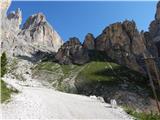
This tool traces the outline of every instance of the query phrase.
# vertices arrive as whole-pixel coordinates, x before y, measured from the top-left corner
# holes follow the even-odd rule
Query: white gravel
[[[17,87],[22,91],[18,94],[13,96],[10,102],[6,104],[2,104],[2,118],[3,120],[8,119],[39,119],[43,120],[50,119],[97,119],[121,120],[131,120],[131,117],[126,114],[121,108],[116,108],[118,109],[111,108],[110,104],[103,103],[98,100],[88,97],[79,95],[69,94],[56,91],[55,90],[39,86],[40,87],[36,86],[28,87],[17,84],[17,80],[11,80],[13,81],[9,84],[12,84]],[[8,82],[7,79],[6,82]]]

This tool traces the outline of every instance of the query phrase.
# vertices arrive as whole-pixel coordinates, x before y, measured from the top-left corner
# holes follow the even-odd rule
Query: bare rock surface
[[[85,37],[84,44],[83,42],[83,47],[88,49],[89,50],[94,50],[95,48],[95,40],[94,42],[95,39],[93,35],[94,34],[88,33]]]
[[[136,25],[134,21],[129,21],[127,20],[123,22],[124,23],[119,22],[112,24],[104,29],[101,35],[99,35],[96,39],[96,49],[100,51],[105,51],[109,57],[110,57],[118,63],[126,66],[137,71],[144,72],[144,71],[141,65],[140,66],[141,60],[141,59],[143,56],[143,54],[149,55],[150,54],[146,48],[145,44],[145,40],[142,34],[140,33],[139,33],[136,27]]]
[[[9,56],[25,56],[32,57],[36,52],[40,51],[45,53],[56,52],[63,43],[63,41],[56,31],[51,27],[47,21],[44,15],[41,13],[36,14],[29,17],[23,26],[22,30],[20,27],[22,20],[22,12],[20,9],[16,9],[18,10],[10,12],[7,16],[6,12],[10,4],[9,3],[11,2],[4,2],[0,3],[2,4],[4,8],[2,8],[4,12],[2,19],[1,30],[1,49],[3,53],[5,51],[8,55]]]
[[[70,38],[70,40],[63,44],[59,50],[58,51],[55,57],[58,62],[62,64],[72,64],[70,63],[79,64],[84,64],[89,61],[89,57],[88,54],[87,49],[84,48],[81,44],[78,38],[72,37],[74,38]]]
[[[36,46],[43,47],[52,51],[55,51],[56,52],[62,44],[63,42],[62,40],[56,31],[53,29],[52,28],[47,21],[45,17],[42,13],[38,13],[38,14],[33,15],[28,18],[26,22],[23,26],[22,30],[19,34],[19,36],[23,38],[26,42],[30,43]]]
[[[155,44],[158,50],[158,55],[160,58],[160,0],[157,4],[157,8],[155,16],[155,20],[154,20],[150,23],[149,30],[150,37],[151,39]]]

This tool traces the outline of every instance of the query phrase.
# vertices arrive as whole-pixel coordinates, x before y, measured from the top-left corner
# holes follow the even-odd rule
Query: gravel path
[[[3,103],[1,106],[1,112],[0,119],[4,120],[9,119],[15,120],[16,119],[20,120],[23,119],[39,119],[43,120],[50,119],[69,119],[67,120],[76,119],[95,119],[122,120],[132,120],[132,118],[125,113],[121,108],[111,108],[110,104],[103,103],[95,97],[88,97],[80,95],[71,94],[59,92],[49,87],[44,86],[36,80],[32,79],[30,74],[25,74],[26,81],[15,80],[10,74],[4,78],[4,80],[7,84],[13,88],[15,88],[20,91],[20,93],[13,95],[11,101],[8,103]],[[20,72],[26,73],[26,71],[30,71],[29,69],[31,65],[26,61],[22,61],[19,63],[24,63],[18,67],[17,71]],[[23,64],[28,65],[28,66],[26,70],[24,66],[23,68]]]
[[[94,119],[125,120],[131,120],[131,119],[122,109],[118,108],[113,108],[108,104],[100,102],[99,100],[84,96],[71,94],[64,93],[56,91],[55,90],[43,87],[38,86],[40,87],[35,86],[33,87],[29,87],[18,85],[16,85],[22,91],[18,94],[13,96],[12,101],[6,104],[2,104],[2,119],[39,119],[43,120],[50,119]],[[15,82],[14,81],[14,85],[15,87]]]

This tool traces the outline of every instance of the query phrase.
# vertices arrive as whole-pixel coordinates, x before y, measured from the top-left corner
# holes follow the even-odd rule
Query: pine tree
[[[7,60],[6,53],[4,51],[1,56],[1,77],[2,77],[6,74],[7,70]]]

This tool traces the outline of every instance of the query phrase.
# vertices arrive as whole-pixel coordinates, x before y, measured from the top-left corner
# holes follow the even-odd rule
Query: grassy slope
[[[1,90],[0,88],[1,96],[1,103],[2,103],[10,99],[11,98],[11,94],[14,92],[16,92],[12,90],[7,88],[5,82],[4,84],[3,80],[1,80]]]
[[[62,79],[68,77],[70,77],[71,74],[75,72],[81,68],[81,66],[75,65],[59,65],[58,63],[52,62],[41,62],[43,63],[39,63],[34,69],[33,67],[34,71],[33,69],[34,74],[39,70],[40,71],[44,71],[54,73],[52,72],[57,73],[55,74],[61,76]],[[59,74],[59,72],[60,71],[64,74]]]
[[[145,80],[146,78],[137,72],[129,69],[125,67],[112,62],[98,62],[94,61],[89,63],[88,63],[85,68],[80,73],[77,78],[78,79],[85,80],[83,81],[87,83],[98,82],[102,82],[107,84],[112,83],[114,84],[119,83],[132,82],[136,82],[136,84],[141,85],[146,82]]]
[[[124,109],[126,112],[127,113],[136,118],[136,120],[160,120],[160,115],[156,114],[158,113],[154,113],[150,112],[152,113],[137,112],[136,111],[131,109],[127,107],[124,107]]]
[[[76,78],[77,82],[82,81],[83,83],[87,83],[90,84],[99,82],[110,85],[116,85],[120,83],[128,82],[135,83],[139,85],[144,86],[145,81],[145,77],[144,77],[140,74],[139,73],[129,69],[125,67],[112,62],[94,61],[93,61],[81,66],[75,65],[60,65],[56,63],[52,62],[44,62],[40,63],[35,67],[33,71],[34,75],[38,75],[42,73],[39,71],[43,71],[43,75],[44,73],[44,72],[50,75],[54,75],[59,77],[51,77],[52,80],[48,80],[52,82],[56,79],[59,83],[59,85],[63,85],[61,83],[65,78],[69,78],[71,79],[76,73],[78,71],[83,67],[85,68],[80,72]]]
[[[95,84],[100,83],[105,84],[103,85],[111,87],[113,86],[118,87],[119,84],[127,83],[132,91],[134,91],[134,89],[138,89],[135,87],[139,86],[149,91],[150,93],[150,88],[146,87],[146,78],[139,73],[125,67],[112,62],[97,61],[93,61],[81,66],[75,65],[60,65],[56,63],[52,62],[43,62],[36,66],[34,69],[39,71],[44,70],[48,72],[56,72],[56,75],[60,75],[62,77],[58,77],[61,79],[58,79],[59,83],[59,90],[63,91],[68,92],[64,85],[63,80],[66,78],[72,78],[76,72],[82,68],[83,66],[83,69],[79,72],[77,77],[76,78],[76,82],[83,82],[83,84],[87,85],[91,85],[93,89],[93,87]],[[155,115],[142,113],[133,112],[131,112],[135,114],[128,113],[136,117],[137,119],[142,120],[155,120],[160,116]],[[59,69],[64,72],[62,73],[64,74],[59,74],[59,70],[56,70]]]
[[[34,69],[33,67],[33,76],[39,76],[39,78],[37,78],[43,80],[44,78],[46,82],[47,81],[51,84],[57,89],[61,91],[68,92],[72,91],[72,88],[70,87],[70,83],[66,81],[63,80],[67,78],[70,79],[72,79],[76,73],[81,67],[82,66],[74,65],[60,65],[54,62],[43,62],[39,63]],[[43,76],[40,75],[44,74],[43,75]]]

